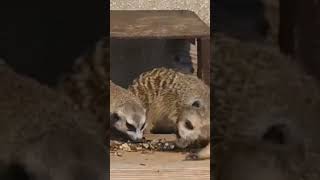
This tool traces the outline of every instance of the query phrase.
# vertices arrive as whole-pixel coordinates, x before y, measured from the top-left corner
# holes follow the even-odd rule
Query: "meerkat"
[[[137,52],[130,47],[137,47],[137,43],[131,44],[128,47],[122,43],[110,43],[115,47],[120,46],[123,48],[113,48],[110,55],[110,47],[106,37],[102,37],[95,45],[95,46],[89,49],[76,59],[71,72],[67,72],[62,75],[56,89],[62,93],[67,95],[80,109],[88,109],[98,115],[98,121],[102,122],[106,121],[107,113],[107,108],[105,108],[109,102],[106,101],[108,94],[108,81],[111,79],[122,87],[126,88],[128,84],[123,82],[131,82],[134,77],[144,70],[154,66],[154,63],[164,58],[159,58],[155,62],[151,62],[145,58],[143,58],[144,66],[136,66],[137,63],[128,65],[127,57],[128,53],[123,53],[123,49],[129,52],[129,57],[137,60],[141,60],[137,56],[145,55],[145,50],[141,53],[136,54]],[[188,56],[188,52],[186,47],[176,49],[176,48],[167,47],[174,50],[166,52],[165,54],[175,54],[177,58],[169,57],[167,63],[178,71],[181,71],[185,73],[191,73],[192,69],[192,65],[191,60]],[[146,44],[143,40],[141,44],[142,45]],[[179,47],[182,46],[179,42]],[[123,54],[127,54],[124,57]]]
[[[99,41],[96,42],[95,46],[89,49],[81,56],[76,59],[71,72],[68,72],[62,75],[56,88],[58,92],[66,95],[73,101],[77,108],[82,109],[89,110],[96,115],[99,122],[106,122],[107,111],[107,96],[109,95],[108,91],[109,71],[110,68],[109,63],[109,50],[108,43],[106,37],[102,37]]]
[[[74,108],[73,104],[58,93],[34,80],[17,74],[6,65],[0,65],[0,81],[1,85],[0,92],[0,168],[0,177],[9,178],[19,176],[21,178],[38,180],[42,179],[61,180],[74,179],[83,180],[94,179],[103,180],[107,178],[107,168],[108,156],[106,156],[107,148],[104,143],[103,130],[99,124],[94,121],[95,117],[89,111],[80,111]]]
[[[143,105],[147,110],[147,120],[148,126],[145,131],[148,133],[177,133],[177,146],[184,148],[198,140],[210,139],[210,97],[209,86],[195,76],[181,73],[168,68],[155,68],[153,70],[143,73],[137,78],[133,82],[129,87],[128,90],[138,97],[142,101]]]
[[[319,171],[317,164],[313,166],[314,159],[310,158],[306,160],[305,154],[319,154],[320,146],[318,142],[319,133],[318,126],[320,103],[320,91],[318,82],[306,73],[297,61],[281,54],[278,48],[265,44],[242,42],[236,39],[227,37],[222,34],[216,33],[214,43],[212,67],[213,92],[214,114],[213,138],[221,140],[213,142],[216,164],[217,180],[236,180],[275,179],[283,180],[290,179],[319,179]],[[309,177],[316,173],[315,178]]]
[[[147,126],[146,121],[146,111],[141,102],[136,96],[127,90],[117,85],[110,80],[110,123],[111,127],[127,137],[128,138],[134,141],[141,140],[143,136],[143,132]]]
[[[274,144],[280,144],[285,145],[306,143],[312,151],[320,152],[320,143],[318,143],[319,132],[318,128],[320,113],[320,93],[319,84],[314,77],[308,75],[297,61],[280,53],[279,49],[268,44],[258,43],[254,42],[250,43],[227,37],[222,34],[216,33],[215,38],[213,51],[212,72],[212,79],[214,86],[213,96],[214,110],[213,115],[215,124],[213,138],[218,137],[226,137],[230,138],[244,136],[254,137],[258,140],[270,142]]]

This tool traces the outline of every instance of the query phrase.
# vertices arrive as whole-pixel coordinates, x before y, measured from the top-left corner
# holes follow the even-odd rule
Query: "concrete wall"
[[[210,0],[111,0],[110,3],[110,9],[113,10],[190,10],[194,12],[209,26],[210,26]]]

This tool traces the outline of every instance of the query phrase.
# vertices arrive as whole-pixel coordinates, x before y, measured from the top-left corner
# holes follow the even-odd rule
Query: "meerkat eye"
[[[198,101],[194,101],[192,104],[193,107],[195,107],[199,108],[200,106],[200,102]]]
[[[144,123],[141,128],[140,130],[143,130],[145,127],[146,123]]]
[[[120,120],[120,116],[116,113],[113,113],[112,116],[113,119],[117,121]]]
[[[127,122],[126,123],[126,124],[128,131],[135,131],[136,128],[131,124]]]
[[[185,120],[185,127],[190,130],[193,130],[194,128],[192,124],[188,119],[186,122]]]

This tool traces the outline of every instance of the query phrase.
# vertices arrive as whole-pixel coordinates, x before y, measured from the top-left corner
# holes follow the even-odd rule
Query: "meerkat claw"
[[[200,160],[200,158],[198,154],[196,153],[190,153],[184,158],[187,160]]]

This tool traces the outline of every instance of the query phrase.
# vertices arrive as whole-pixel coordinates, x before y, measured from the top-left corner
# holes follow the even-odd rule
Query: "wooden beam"
[[[110,13],[110,38],[130,39],[134,39],[141,38],[145,39],[152,38],[179,39],[185,39],[203,37],[209,36],[210,32],[209,28],[194,12],[185,10],[111,10]]]

